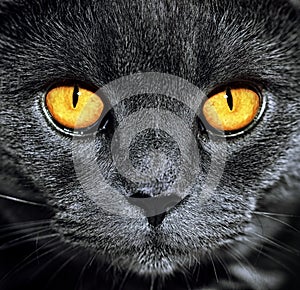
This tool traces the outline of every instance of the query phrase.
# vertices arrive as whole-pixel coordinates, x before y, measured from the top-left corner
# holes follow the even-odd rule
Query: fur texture
[[[299,162],[300,77],[299,38],[299,14],[296,7],[284,0],[272,1],[188,1],[146,0],[126,1],[42,0],[32,1],[8,1],[0,2],[1,59],[0,210],[1,231],[0,258],[0,289],[85,289],[251,289],[256,290],[299,289],[299,203],[300,199]],[[89,175],[88,164],[79,173],[75,171],[72,150],[73,138],[56,130],[46,118],[41,105],[42,96],[51,85],[66,80],[73,80],[100,87],[123,76],[144,72],[161,72],[181,77],[199,88],[206,95],[221,84],[237,81],[253,83],[260,88],[267,101],[266,111],[254,128],[237,137],[214,140],[196,126],[195,130],[204,173],[208,170],[212,156],[217,156],[219,150],[226,150],[228,156],[221,179],[213,193],[207,196],[201,192],[201,179],[179,204],[167,212],[161,225],[155,228],[149,225],[146,217],[138,218],[126,217],[106,212],[87,196],[77,177]],[[127,195],[134,191],[117,176],[109,149],[115,123],[109,118],[111,126],[103,133],[97,134],[96,141],[98,170],[111,182],[120,195]],[[193,123],[188,107],[180,106],[180,111],[169,99],[166,104],[157,96],[139,95],[115,106],[113,119],[117,124],[124,117],[149,105],[158,110],[161,106]],[[77,141],[81,153],[91,146],[88,138]],[[162,136],[168,154],[172,154],[174,148],[167,136]],[[136,141],[136,156],[151,145]],[[141,169],[147,168],[147,159],[136,159]],[[153,134],[144,132],[140,140],[156,139]],[[182,141],[184,133],[179,125],[173,124]],[[134,206],[128,202],[123,206],[130,211]],[[188,161],[192,163],[194,156],[189,156]],[[156,167],[154,174],[160,175]],[[161,184],[167,183],[163,178]]]

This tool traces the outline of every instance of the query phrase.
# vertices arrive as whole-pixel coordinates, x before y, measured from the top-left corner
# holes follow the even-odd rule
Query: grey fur
[[[262,244],[284,230],[284,223],[293,223],[285,216],[276,216],[280,221],[256,214],[257,211],[295,215],[299,214],[299,155],[300,84],[299,31],[299,13],[286,1],[169,1],[165,0],[143,1],[24,1],[5,1],[0,4],[1,23],[0,27],[1,73],[0,131],[1,153],[1,193],[36,202],[46,202],[55,212],[50,227],[60,234],[61,242],[80,246],[81,251],[97,252],[115,271],[153,278],[158,281],[158,288],[165,289],[164,280],[177,273],[191,273],[192,266],[212,267],[212,259],[218,263],[218,259],[230,260],[227,267],[233,278],[253,289],[281,289],[293,276],[283,267],[292,255],[278,256],[278,264],[265,256],[256,264],[252,259]],[[72,138],[55,130],[45,117],[41,107],[42,96],[50,85],[64,79],[74,79],[100,87],[122,76],[149,71],[169,73],[187,80],[207,94],[220,84],[237,80],[250,81],[259,85],[268,101],[265,113],[256,126],[242,136],[214,141],[204,134],[197,137],[204,154],[217,154],[218,146],[226,148],[229,158],[219,185],[213,195],[206,198],[195,189],[180,205],[168,212],[162,224],[155,230],[148,225],[146,217],[137,219],[106,213],[88,198],[76,178],[72,156]],[[107,153],[107,137],[99,134],[97,141],[99,169],[107,172],[108,179],[114,180],[114,167]],[[217,284],[215,277],[204,283],[197,279],[200,288],[209,285],[218,289],[245,289],[226,280],[226,274]],[[137,98],[137,102],[118,106],[116,119],[120,118],[144,104],[143,98]],[[18,218],[13,206],[0,215],[4,223]],[[281,240],[285,248],[299,240],[299,235],[292,231],[291,238]],[[244,256],[240,263],[252,262],[249,272],[233,259],[240,255]],[[121,185],[116,182],[116,188],[123,194]],[[295,251],[299,256],[299,246],[293,245]],[[82,146],[90,146],[84,138]],[[33,195],[32,187],[40,196]],[[124,207],[134,207],[128,202]],[[124,289],[136,289],[129,285]],[[5,267],[0,261],[0,269]]]

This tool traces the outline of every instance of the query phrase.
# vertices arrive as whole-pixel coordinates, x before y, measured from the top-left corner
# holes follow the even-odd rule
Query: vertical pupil
[[[73,108],[76,108],[76,106],[78,102],[78,98],[79,88],[77,84],[74,86],[73,97]]]
[[[227,103],[229,107],[230,110],[234,109],[233,108],[233,100],[230,88],[228,87],[226,90],[227,99]]]

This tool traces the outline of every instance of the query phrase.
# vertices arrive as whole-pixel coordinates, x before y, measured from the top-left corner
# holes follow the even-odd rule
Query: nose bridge
[[[149,195],[156,195],[167,189],[175,180],[179,170],[180,160],[180,151],[176,143],[171,136],[162,130],[158,129],[148,129],[139,133],[130,144],[129,151],[129,155],[130,161],[135,170],[146,176],[147,181],[144,183],[139,183],[137,186],[139,191],[141,191]]]
[[[175,195],[171,195],[167,193],[169,188],[174,184],[177,175],[180,168],[180,152],[178,145],[170,135],[162,130],[151,128],[138,133],[132,141],[129,148],[129,155],[132,166],[138,171],[147,176],[147,182],[140,183],[136,184],[136,189],[128,199],[130,203],[143,209],[144,213],[148,220],[149,224],[155,227],[162,223],[167,210],[175,205],[179,201],[179,197]]]

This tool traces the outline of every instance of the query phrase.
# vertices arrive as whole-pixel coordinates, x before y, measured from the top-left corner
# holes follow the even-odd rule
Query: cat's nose
[[[163,221],[169,209],[173,208],[177,204],[181,201],[180,197],[174,194],[169,195],[165,196],[151,196],[139,191],[132,195],[133,196],[128,197],[128,201],[132,204],[141,208],[142,208],[149,224],[153,227],[158,227]]]
[[[159,226],[163,221],[166,215],[166,212],[164,212],[162,213],[154,216],[148,217],[147,216],[148,222],[149,224],[155,228]]]
[[[159,129],[148,129],[137,134],[130,144],[129,153],[130,162],[134,169],[143,177],[140,181],[136,182],[131,194],[129,198],[129,202],[143,209],[144,213],[147,218],[150,225],[156,227],[160,225],[164,219],[166,211],[178,202],[179,197],[174,194],[171,194],[173,186],[176,180],[180,168],[181,156],[178,145],[172,137],[164,131]]]

